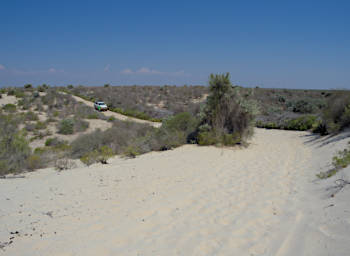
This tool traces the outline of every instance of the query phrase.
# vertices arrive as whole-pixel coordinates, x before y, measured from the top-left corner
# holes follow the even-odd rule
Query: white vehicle
[[[102,101],[96,101],[94,104],[94,108],[99,111],[106,111],[108,110],[108,106]]]

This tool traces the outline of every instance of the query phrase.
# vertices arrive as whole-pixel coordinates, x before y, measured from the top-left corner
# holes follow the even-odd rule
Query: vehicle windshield
[[[105,103],[103,102],[99,102],[96,104],[101,105],[105,105]]]

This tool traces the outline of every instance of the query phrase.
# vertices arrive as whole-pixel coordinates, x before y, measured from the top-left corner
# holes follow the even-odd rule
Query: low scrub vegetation
[[[88,122],[81,119],[62,119],[58,124],[58,133],[66,135],[73,134],[77,132],[82,132],[89,128],[89,124]]]
[[[7,104],[3,106],[2,109],[6,112],[12,113],[16,112],[17,108],[16,105],[12,104]]]
[[[343,130],[348,127],[350,127],[350,91],[345,91],[343,92],[337,92],[332,95],[327,102],[327,107],[324,109],[322,117],[322,122],[319,127],[320,133],[325,134],[332,133],[336,133]]]
[[[268,122],[256,121],[256,126],[259,128],[274,129],[293,130],[302,131],[306,131],[308,130],[313,131],[317,129],[319,127],[320,121],[316,116],[310,115],[304,115],[297,118],[282,120],[284,121],[278,123],[272,122]]]
[[[6,115],[0,114],[0,175],[5,175],[9,173],[15,173],[32,166],[30,157],[31,155],[31,150],[29,146],[29,143],[22,132],[18,130],[18,126],[20,122],[19,116],[15,115]]]
[[[336,173],[342,169],[343,169],[350,165],[350,145],[348,148],[338,152],[336,156],[333,157],[333,162],[332,160],[333,168],[326,172],[321,172],[316,176],[322,179],[323,179],[331,177],[336,174]]]

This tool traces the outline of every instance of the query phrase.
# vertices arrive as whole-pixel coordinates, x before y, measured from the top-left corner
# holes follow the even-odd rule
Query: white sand
[[[15,96],[11,96],[10,94],[10,96],[6,94],[1,94],[2,96],[0,99],[0,107],[1,107],[7,104],[17,104],[17,100],[18,101],[16,97]]]
[[[331,198],[325,188],[333,184],[334,179],[316,182],[315,174],[328,168],[334,151],[344,148],[349,138],[333,142],[331,138],[314,140],[308,133],[257,129],[249,148],[222,149],[211,147],[184,146],[173,151],[148,153],[135,159],[113,159],[109,165],[94,165],[58,173],[49,168],[28,174],[26,178],[0,180],[0,243],[13,242],[0,251],[1,255],[194,255],[350,255],[350,185]],[[338,177],[349,171],[347,167]],[[9,234],[18,230],[18,234]]]

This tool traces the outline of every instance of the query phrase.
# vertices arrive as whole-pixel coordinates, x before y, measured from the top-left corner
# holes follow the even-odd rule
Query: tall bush
[[[239,87],[233,87],[231,83],[229,73],[224,74],[211,74],[209,80],[209,86],[210,92],[205,106],[201,114],[202,120],[198,135],[198,143],[203,145],[212,144],[217,144],[232,145],[243,141],[253,133],[253,123],[254,117],[257,111],[257,107],[253,101],[249,101],[241,96]]]
[[[325,128],[327,132],[324,133],[333,133],[338,132],[350,126],[350,93],[345,91],[346,92],[341,92],[335,93],[330,97],[327,103],[327,106],[323,112],[323,120],[322,124]]]
[[[0,114],[0,175],[6,175],[4,174],[19,172],[25,170],[27,167],[27,159],[31,154],[31,150],[29,144],[24,135],[18,130],[18,126],[20,121],[15,115],[4,115]]]

